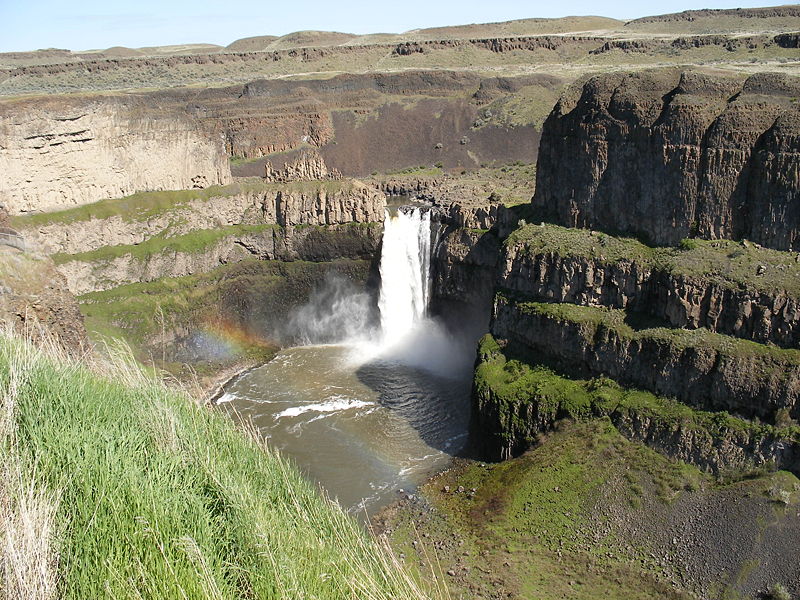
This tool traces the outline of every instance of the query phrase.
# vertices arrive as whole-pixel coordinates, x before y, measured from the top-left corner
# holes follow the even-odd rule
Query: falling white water
[[[394,346],[406,338],[425,317],[428,304],[430,287],[429,280],[431,233],[430,212],[415,207],[407,212],[399,211],[393,218],[386,212],[384,225],[383,242],[380,266],[381,284],[379,304],[382,340],[381,345],[386,348]]]
[[[431,250],[437,245],[432,236],[431,214],[429,210],[407,207],[395,216],[385,215],[380,270],[381,282],[378,305],[380,316],[378,329],[373,326],[373,314],[369,295],[339,278],[330,278],[312,296],[307,304],[296,311],[288,321],[287,337],[300,344],[342,344],[349,347],[348,364],[350,369],[378,359],[425,370],[446,377],[457,378],[470,371],[474,360],[473,343],[465,344],[456,340],[441,324],[427,314],[430,291]]]

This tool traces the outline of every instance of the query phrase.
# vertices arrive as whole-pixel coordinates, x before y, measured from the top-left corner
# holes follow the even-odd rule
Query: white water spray
[[[340,343],[350,346],[349,364],[351,368],[373,360],[384,360],[419,368],[449,377],[458,377],[469,371],[474,360],[471,347],[460,344],[435,320],[427,316],[431,287],[431,250],[437,245],[432,235],[431,211],[414,207],[399,211],[396,216],[385,215],[380,265],[381,285],[379,295],[380,328],[369,326],[372,319],[368,296],[335,279],[329,281],[290,319],[289,330],[302,343]]]
[[[431,238],[430,212],[414,208],[406,212],[398,211],[397,216],[392,217],[386,212],[383,236],[383,243],[380,266],[381,284],[379,303],[381,330],[381,346],[392,347],[406,338],[425,317],[429,299],[430,286],[429,282]]]

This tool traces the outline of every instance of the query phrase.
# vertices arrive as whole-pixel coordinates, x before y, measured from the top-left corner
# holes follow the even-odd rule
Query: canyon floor
[[[376,532],[387,536],[405,564],[425,577],[434,577],[447,585],[452,598],[576,598],[675,598],[718,597],[730,599],[765,595],[770,586],[794,576],[782,558],[791,554],[800,533],[800,479],[784,472],[718,480],[686,464],[676,463],[639,444],[627,441],[607,420],[578,423],[564,421],[522,456],[500,464],[458,459],[450,469],[433,478],[417,492],[407,494],[373,521]]]

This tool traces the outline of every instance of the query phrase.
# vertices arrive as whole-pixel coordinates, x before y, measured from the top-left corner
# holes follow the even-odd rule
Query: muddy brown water
[[[239,418],[250,419],[270,445],[292,459],[311,480],[317,483],[345,509],[364,519],[398,498],[400,488],[409,494],[429,476],[446,467],[452,457],[463,448],[467,437],[470,383],[469,371],[452,378],[387,360],[362,361],[357,358],[360,352],[356,347],[343,345],[319,345],[289,348],[281,352],[271,361],[238,377],[225,387],[219,406]]]

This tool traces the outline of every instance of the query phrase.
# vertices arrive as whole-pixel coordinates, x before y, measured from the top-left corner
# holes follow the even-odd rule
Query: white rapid
[[[399,212],[393,218],[387,211],[384,224],[383,243],[380,266],[381,284],[379,302],[381,333],[381,347],[390,348],[403,341],[425,318],[428,304],[430,287],[429,281],[431,242],[431,231],[430,212],[416,207]]]

